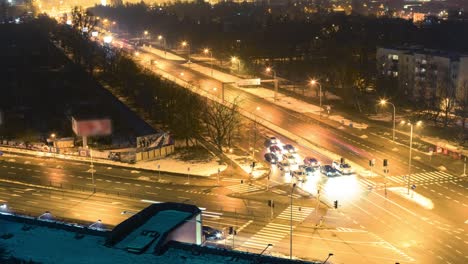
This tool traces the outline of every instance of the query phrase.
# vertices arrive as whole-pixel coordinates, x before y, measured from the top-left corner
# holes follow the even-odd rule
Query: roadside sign
[[[243,79],[236,82],[237,85],[240,86],[252,86],[259,85],[261,84],[261,80],[260,78],[257,78],[253,79]]]

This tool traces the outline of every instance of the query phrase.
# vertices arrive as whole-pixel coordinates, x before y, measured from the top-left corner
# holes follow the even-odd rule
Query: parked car
[[[325,165],[320,168],[321,173],[328,177],[336,176],[339,175],[339,172],[334,168],[330,165]]]
[[[280,156],[282,152],[281,148],[280,147],[276,145],[273,145],[269,147],[270,152],[276,154],[274,155]]]
[[[265,153],[264,156],[265,160],[271,164],[276,164],[278,161],[278,157],[273,153]]]
[[[204,235],[206,240],[220,240],[224,238],[223,232],[220,230],[213,228],[209,226],[203,226],[202,229]]]
[[[303,161],[305,166],[315,167],[320,166],[320,160],[319,162],[316,158],[312,157],[306,157]]]
[[[294,146],[290,144],[285,144],[283,147],[284,150],[290,153],[296,153],[296,150]]]
[[[333,161],[332,165],[334,169],[335,169],[342,174],[345,175],[354,173],[354,169],[348,164],[346,163],[342,163],[338,161]]]
[[[265,148],[266,146],[267,148],[273,145],[275,145],[279,143],[279,141],[276,137],[272,136],[268,136],[264,144],[265,144]]]

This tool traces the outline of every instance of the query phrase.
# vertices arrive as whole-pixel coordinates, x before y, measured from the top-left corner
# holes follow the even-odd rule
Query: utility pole
[[[388,164],[388,160],[386,159],[383,160],[384,174],[384,189],[385,197],[387,197],[387,174],[389,173]]]
[[[460,176],[464,177],[467,176],[466,171],[466,157],[464,157],[464,165],[463,174]]]
[[[293,219],[293,195],[294,189],[296,186],[296,184],[294,183],[291,189],[290,200],[290,259],[292,259],[292,245],[293,237],[292,239],[293,233],[292,221]]]

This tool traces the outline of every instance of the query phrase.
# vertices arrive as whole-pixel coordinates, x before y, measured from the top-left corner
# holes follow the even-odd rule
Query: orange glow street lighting
[[[266,70],[267,73],[272,73],[274,85],[274,101],[277,101],[278,83],[278,81],[276,77],[276,71],[271,68],[272,67],[267,67]]]
[[[191,62],[190,59],[190,46],[188,42],[187,41],[183,41],[181,44],[183,48],[186,48],[187,46],[188,56],[188,60],[187,62],[189,67]]]
[[[213,63],[212,52],[207,48],[206,47],[203,51],[204,54],[209,54],[210,56],[210,63],[211,75],[213,78]]]
[[[240,71],[240,61],[237,57],[233,56],[232,58],[231,56],[231,61],[232,63],[236,63],[237,61],[238,67],[238,74]]]
[[[319,101],[320,111],[320,115],[321,117],[322,109],[322,87],[321,85],[317,80],[313,79],[310,82],[310,84],[313,86],[318,85],[319,87]]]
[[[164,54],[165,58],[167,57],[166,46],[166,40],[162,35],[158,35],[158,41],[163,41]]]
[[[413,134],[413,129],[414,125],[412,122],[408,122],[402,121],[401,124],[406,124],[410,126],[410,138],[409,151],[408,174],[407,193],[409,196],[410,188],[411,173],[412,157],[412,152]],[[423,122],[419,121],[414,124],[417,126],[421,126]]]
[[[393,125],[392,140],[395,141],[395,125],[396,113],[396,109],[394,104],[385,99],[381,99],[379,103],[380,105],[385,106],[387,104],[389,104],[393,106]]]

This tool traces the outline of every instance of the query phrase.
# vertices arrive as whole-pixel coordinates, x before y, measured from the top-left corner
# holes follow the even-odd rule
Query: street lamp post
[[[269,247],[274,246],[272,244],[268,244],[265,248],[265,250],[264,248],[260,254],[261,256]]]
[[[190,48],[191,48],[189,43],[187,41],[183,41],[182,43],[182,47],[185,47],[183,48],[187,47],[188,55],[188,60],[187,62],[189,67],[191,62],[190,59]]]
[[[292,223],[293,215],[293,195],[294,189],[296,186],[295,182],[292,186],[291,190],[290,201],[290,259],[292,259],[292,243],[293,237],[292,239],[293,231]]]
[[[232,158],[230,157],[229,156],[231,168],[231,178],[233,174],[233,167]],[[229,150],[230,155],[231,154],[233,153],[233,149],[231,147]]]
[[[238,74],[240,71],[240,59],[238,59],[238,58],[234,56],[235,57],[231,57],[231,62],[233,63],[237,62],[238,64]]]
[[[212,51],[211,51],[207,48],[206,48],[202,51],[206,54],[208,54],[209,52],[210,56],[210,63],[211,75],[213,78],[213,62]]]
[[[467,176],[466,171],[466,160],[467,162],[466,157],[464,157],[464,160],[463,173],[461,176],[463,177]]]
[[[164,53],[165,58],[167,57],[167,53],[166,50],[167,52],[166,41],[166,37],[165,39],[162,35],[158,35],[158,39],[159,41],[163,41],[164,45],[163,43]]]
[[[322,264],[325,264],[328,260],[330,257],[334,255],[333,253],[329,253],[328,256]]]
[[[320,113],[320,117],[322,114],[322,87],[320,83],[314,79],[309,82],[313,85],[318,85],[319,87],[319,99]]]
[[[266,70],[267,73],[271,72],[273,76],[274,86],[274,101],[277,101],[278,85],[278,81],[276,77],[276,71],[271,68],[272,67],[267,67]]]
[[[409,149],[408,174],[407,190],[407,194],[409,195],[410,189],[411,173],[412,157],[412,152],[413,134],[413,130],[414,124],[410,122],[408,122],[408,124],[410,127],[410,140]],[[422,124],[421,123],[423,122],[419,121],[415,124],[418,126]],[[406,122],[402,121],[402,125],[403,124]]]
[[[383,100],[380,100],[380,104],[383,106],[384,105],[389,104],[393,106],[393,123],[392,140],[394,143],[395,139],[395,128],[396,112],[396,108],[394,104],[390,102],[385,99],[381,99]]]
[[[96,193],[96,188],[94,176],[94,166],[93,161],[92,148],[88,146],[85,146],[89,149],[90,153],[90,164],[92,180],[93,189],[93,193]]]

